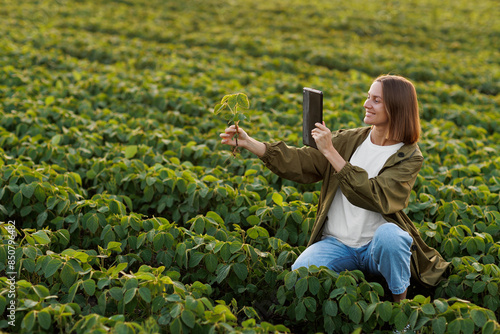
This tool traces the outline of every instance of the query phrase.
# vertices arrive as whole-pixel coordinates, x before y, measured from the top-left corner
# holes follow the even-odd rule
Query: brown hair
[[[382,84],[383,99],[389,120],[389,129],[388,138],[402,142],[406,144],[411,144],[416,143],[419,139],[421,129],[417,96],[415,87],[409,80],[403,77],[395,75],[383,75],[374,80]]]

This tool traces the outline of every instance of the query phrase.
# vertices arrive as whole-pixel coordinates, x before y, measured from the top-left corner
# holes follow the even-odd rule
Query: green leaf
[[[297,280],[297,273],[294,271],[289,271],[285,276],[284,280],[286,289],[289,290],[290,290],[294,287]]]
[[[397,330],[402,331],[407,326],[408,322],[408,317],[403,311],[399,311],[401,312],[398,312],[394,319],[394,322]]]
[[[305,192],[304,194],[303,192],[303,196],[304,202],[308,203],[312,203],[314,199],[314,194],[311,192]]]
[[[220,103],[218,104],[214,107],[214,108],[212,112],[215,114],[219,114],[220,112],[224,110],[225,106],[225,105]]]
[[[153,199],[155,191],[154,192],[154,187],[150,186],[146,186],[144,189],[144,201],[149,202]]]
[[[495,321],[491,320],[489,320],[484,326],[482,329],[482,333],[485,334],[491,334],[495,333],[495,330],[497,326]]]
[[[208,271],[212,273],[217,269],[218,261],[217,257],[213,254],[207,254],[205,257],[205,264]]]
[[[474,328],[475,328],[473,320],[469,319],[461,319],[461,329],[464,334],[473,334],[474,332]]]
[[[67,263],[65,263],[61,271],[60,276],[61,280],[65,286],[69,288],[73,285],[77,278],[77,275],[73,269],[72,266]]]
[[[37,285],[33,286],[33,289],[37,295],[39,297],[42,299],[50,295],[50,292],[45,286],[41,285]]]
[[[363,314],[363,313],[361,309],[357,303],[355,303],[350,307],[349,314],[349,319],[354,322],[354,323],[359,324],[362,318]]]
[[[431,304],[424,304],[422,307],[422,312],[427,315],[432,315],[436,314],[436,312],[433,305]]]
[[[33,195],[35,191],[35,189],[37,185],[36,183],[33,183],[29,184],[24,184],[21,188],[22,193],[24,197],[29,198],[31,198]]]
[[[416,295],[413,300],[418,303],[420,304],[424,304],[427,303],[427,299],[424,296],[420,295]]]
[[[335,331],[336,325],[330,316],[326,316],[325,318],[324,316],[324,327],[326,331],[327,334],[333,334]]]
[[[472,292],[476,294],[482,293],[485,290],[486,286],[486,282],[480,281],[475,281],[473,285]]]
[[[123,298],[123,291],[121,288],[117,287],[112,287],[109,291],[110,294],[112,298],[113,298],[117,301],[121,301]]]
[[[446,312],[449,306],[447,302],[439,300],[434,300],[434,304],[435,304],[440,313],[442,313]]]
[[[219,214],[213,211],[209,211],[206,215],[206,217],[214,221],[221,226],[224,226],[224,221]],[[219,188],[222,189],[225,191],[227,190],[223,188]]]
[[[295,285],[295,290],[297,297],[297,298],[301,298],[307,290],[308,288],[308,283],[307,279],[299,279]]]
[[[139,294],[144,301],[148,303],[151,303],[151,299],[152,297],[150,289],[146,287],[142,287],[138,289]]]
[[[488,317],[485,311],[477,309],[473,309],[472,311],[471,309],[470,315],[475,325],[481,328],[485,325],[488,320]]]
[[[20,212],[21,213],[21,217],[25,217],[31,213],[33,208],[32,206],[26,206],[22,208]]]
[[[445,333],[446,329],[446,318],[442,317],[440,317],[438,318],[433,320],[432,323],[432,328],[435,334],[441,334]]]
[[[296,320],[299,321],[305,318],[306,312],[306,308],[303,302],[299,302],[297,306],[295,308],[295,312]]]
[[[284,211],[282,206],[275,206],[274,208],[273,206],[272,212],[275,218],[276,217],[277,219],[281,219],[283,216],[284,215]]]
[[[389,321],[392,315],[392,305],[390,302],[386,301],[384,302],[379,304],[376,309],[377,313],[382,320],[386,322]]]
[[[344,314],[349,315],[350,307],[351,309],[352,303],[351,298],[347,295],[345,295],[340,299],[339,304],[341,310]]]
[[[195,322],[196,321],[195,316],[193,312],[189,310],[183,310],[181,314],[181,318],[184,323],[190,328],[194,328]]]
[[[13,201],[14,203],[17,208],[21,208],[23,200],[23,195],[21,191],[18,191],[14,196]]]
[[[230,244],[229,243],[225,243],[222,247],[220,251],[221,259],[222,257],[223,261],[227,262],[231,256]]]
[[[84,216],[84,220],[86,215],[87,217],[86,223],[87,227],[90,232],[94,234],[97,230],[99,226],[99,219],[96,213],[90,213],[89,212],[88,217],[87,214]]]
[[[461,324],[460,319],[456,319],[452,321],[448,324],[448,332],[451,333],[459,333],[461,330]]]
[[[282,206],[283,200],[283,196],[282,198],[281,194],[275,192],[274,194],[273,192],[272,199],[278,206]]]
[[[409,319],[410,328],[415,328],[418,317],[418,309],[417,311],[416,309],[411,312]]]
[[[364,321],[367,322],[368,322],[370,318],[375,310],[378,304],[376,303],[371,303],[373,304],[369,304],[364,311]]]
[[[43,310],[39,312],[38,313],[37,318],[38,316],[38,321],[40,325],[43,329],[47,330],[50,328],[51,324],[51,316],[48,310]]]
[[[244,109],[248,109],[249,107],[249,102],[248,98],[245,94],[241,93],[238,93],[237,96],[237,102],[240,107]]]
[[[316,295],[319,292],[320,288],[320,282],[318,278],[314,276],[311,276],[307,278],[309,287],[309,290],[312,295]]]
[[[61,229],[56,232],[56,234],[57,236],[60,244],[64,246],[66,246],[69,244],[70,240],[70,236],[69,232],[65,229]]]
[[[149,186],[151,186],[155,184],[157,180],[157,178],[152,176],[148,176],[146,179],[146,184]]]
[[[330,316],[334,317],[336,316],[338,311],[338,307],[335,301],[328,299],[324,304],[324,313]]]
[[[59,145],[60,142],[62,137],[58,133],[58,135],[53,136],[51,140],[51,144],[55,146]]]
[[[301,212],[299,211],[293,211],[291,215],[293,219],[297,224],[301,224],[303,220],[303,217]]]
[[[255,226],[247,230],[247,235],[252,239],[257,239],[259,237],[259,233],[257,229],[255,228],[259,226]]]
[[[487,287],[489,294],[493,296],[497,296],[498,292],[498,286],[497,284],[493,282],[489,282],[487,285]]]
[[[179,318],[175,318],[170,324],[170,333],[175,334],[181,334],[182,332],[182,324],[180,319]]]
[[[136,288],[131,288],[125,292],[123,300],[125,304],[127,304],[131,302],[135,296],[136,293],[138,289]]]
[[[196,300],[191,296],[186,296],[185,304],[186,308],[186,309],[190,310],[195,311],[198,306],[199,302]]]
[[[258,225],[260,222],[260,218],[259,220],[258,216],[254,215],[251,215],[246,218],[246,219],[249,224],[253,226]]]
[[[227,105],[230,109],[233,114],[236,114],[237,110],[236,110],[238,103],[238,99],[237,94],[231,94],[233,95],[229,95],[227,99]]]
[[[84,281],[83,282],[83,286],[84,290],[89,296],[93,296],[95,292],[96,286],[96,284],[94,280],[92,279],[88,279]]]
[[[345,287],[341,287],[336,289],[331,292],[329,297],[332,298],[332,299],[337,297],[345,293],[346,292],[346,288]]]
[[[121,248],[122,244],[119,242],[113,241],[111,241],[107,244],[106,249],[111,251],[115,251],[119,253],[121,252]]]
[[[55,97],[53,96],[48,96],[44,99],[46,100],[44,101],[46,106],[48,106],[54,103],[55,101]]]
[[[243,246],[243,244],[241,242],[237,241],[233,241],[230,245],[230,250],[231,254],[233,254],[239,251]]]
[[[63,264],[61,260],[56,258],[55,258],[51,260],[50,260],[45,268],[44,273],[45,277],[48,278],[52,276],[62,265]]]
[[[316,313],[317,303],[315,299],[311,297],[307,297],[305,298],[304,299],[304,304],[309,311],[314,313],[315,311]]]
[[[196,267],[201,261],[205,255],[205,254],[200,252],[196,252],[190,256],[189,263],[189,267],[192,268]]]
[[[224,281],[229,273],[232,265],[224,264],[217,269],[217,282],[220,283]]]
[[[200,217],[195,220],[193,225],[194,231],[198,234],[203,234],[203,233],[205,229],[205,223],[203,219],[203,218]]]
[[[239,279],[244,280],[247,278],[248,274],[248,271],[247,266],[241,263],[236,263],[234,264],[233,265],[233,270],[238,277]]]
[[[136,154],[138,150],[138,149],[137,145],[130,145],[125,148],[125,158],[129,159],[133,158]]]
[[[23,319],[21,325],[22,328],[26,329],[26,331],[31,332],[31,331],[34,326],[36,318],[36,315],[35,311],[29,311]]]

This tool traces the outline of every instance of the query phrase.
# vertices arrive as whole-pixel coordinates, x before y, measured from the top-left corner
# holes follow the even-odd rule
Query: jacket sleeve
[[[405,208],[408,204],[410,193],[423,162],[423,157],[420,155],[415,155],[405,160],[401,160],[392,166],[384,169],[379,175],[373,178],[368,178],[367,172],[363,169],[353,165],[348,162],[344,167],[336,176],[339,178],[341,190],[351,204],[369,210],[385,214],[391,214],[399,211]]]
[[[260,158],[269,169],[277,175],[286,179],[300,183],[314,183],[322,180],[324,176],[329,163],[326,159],[316,148],[306,147],[299,148],[287,146],[284,142],[271,143],[273,144],[266,143],[266,153]]]

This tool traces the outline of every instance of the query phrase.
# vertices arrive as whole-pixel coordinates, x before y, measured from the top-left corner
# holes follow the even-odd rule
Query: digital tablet
[[[311,131],[315,128],[315,123],[323,123],[323,92],[319,90],[305,87],[303,89],[303,144],[312,147],[317,148],[315,141],[311,135]]]

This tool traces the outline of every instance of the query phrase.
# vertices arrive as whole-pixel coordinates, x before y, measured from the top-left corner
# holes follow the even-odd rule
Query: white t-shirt
[[[328,220],[322,235],[329,235],[333,236],[346,245],[355,248],[362,247],[370,242],[377,228],[387,222],[380,213],[368,210],[352,205],[344,195],[339,187],[328,212]],[[371,131],[369,136],[356,150],[350,160],[350,164],[363,168],[367,172],[369,178],[376,177],[389,157],[398,151],[404,145],[402,143],[386,146],[381,146],[373,144],[371,140]]]

